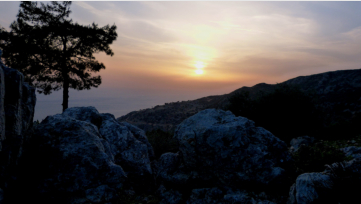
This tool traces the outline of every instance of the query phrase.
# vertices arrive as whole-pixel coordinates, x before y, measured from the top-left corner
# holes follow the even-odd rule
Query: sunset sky
[[[274,84],[302,75],[308,75],[337,70],[361,68],[361,2],[188,2],[72,2],[70,18],[79,24],[88,25],[94,22],[101,26],[109,24],[117,26],[118,39],[111,45],[114,53],[113,57],[97,53],[96,58],[105,64],[106,68],[100,72],[103,82],[100,86],[89,91],[70,91],[69,106],[94,106],[101,112],[109,112],[118,117],[132,111],[163,104],[166,102],[191,100],[211,95],[225,94],[244,86],[251,86],[262,82]],[[47,96],[38,95],[35,119],[42,120],[47,115],[61,112],[62,93],[59,91]],[[0,2],[0,26],[7,28],[15,19],[19,9],[19,2]]]

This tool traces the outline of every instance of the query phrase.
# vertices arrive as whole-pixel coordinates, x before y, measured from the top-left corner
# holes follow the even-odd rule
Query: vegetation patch
[[[148,140],[152,146],[155,154],[155,156],[157,159],[163,154],[168,152],[172,152],[174,153],[178,152],[178,148],[179,148],[177,141],[174,139],[172,134],[168,132],[163,131],[159,129],[155,130],[153,130],[146,133]]]
[[[347,146],[343,142],[331,141],[320,141],[308,146],[302,145],[299,149],[293,156],[295,162],[296,170],[297,175],[304,173],[311,172],[321,172],[325,170],[325,164],[331,164],[337,162],[348,161],[352,159],[352,157],[346,157],[344,153],[339,149]]]
[[[234,95],[229,99],[230,103],[227,109],[237,116],[242,116],[254,121],[258,127],[260,126],[270,131],[276,136],[287,143],[293,138],[304,135],[314,136],[322,125],[320,118],[321,116],[321,112],[317,106],[317,98],[312,94],[302,92],[298,87],[286,85],[278,85],[273,92],[267,93],[259,92],[256,97],[251,98],[250,93],[245,91]]]

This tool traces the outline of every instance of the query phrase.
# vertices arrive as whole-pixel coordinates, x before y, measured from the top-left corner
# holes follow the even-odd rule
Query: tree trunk
[[[63,108],[63,112],[68,108],[68,104],[69,92],[69,85],[68,74],[66,73],[67,74],[63,74],[63,80],[64,78],[63,87],[63,102],[62,104]]]
[[[63,109],[63,113],[68,107],[69,89],[69,73],[67,65],[67,61],[68,61],[66,53],[67,47],[67,41],[66,37],[62,37],[63,45],[63,59],[62,63],[63,67],[62,68],[63,84],[63,105],[62,103]]]

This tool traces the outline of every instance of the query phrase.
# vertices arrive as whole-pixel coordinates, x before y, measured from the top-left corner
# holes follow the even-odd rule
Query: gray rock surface
[[[193,189],[189,198],[186,203],[189,204],[274,204],[276,203],[268,200],[267,201],[267,197],[268,196],[263,193],[258,193],[260,194],[254,193],[250,194],[249,192],[242,190],[243,191],[236,190],[238,191],[227,190],[229,191],[225,192],[220,189],[216,187],[213,188],[212,188]]]
[[[93,107],[76,107],[69,108],[62,114],[47,117],[42,123],[36,126],[32,138],[26,148],[22,162],[23,166],[33,165],[32,169],[24,172],[21,178],[25,184],[24,191],[28,187],[33,186],[33,198],[42,197],[42,202],[50,202],[57,200],[66,203],[96,203],[115,202],[118,196],[119,191],[130,185],[137,187],[146,185],[153,181],[149,155],[154,152],[143,131],[133,126],[117,122],[112,114],[101,114]],[[30,182],[27,177],[33,176]]]
[[[52,116],[48,116],[41,124],[37,125],[31,142],[28,148],[24,159],[25,165],[35,164],[25,176],[32,176],[31,181],[27,180],[27,184],[33,186],[34,190],[34,198],[41,197],[48,200],[43,201],[52,201],[56,200],[68,203],[86,203],[90,201],[93,203],[100,203],[116,199],[116,194],[123,185],[127,178],[126,174],[120,166],[114,163],[114,160],[110,154],[108,142],[101,136],[97,127],[91,123],[78,120],[67,116],[67,114],[60,114]],[[81,194],[85,191],[85,195]]]
[[[6,128],[6,134],[9,138],[10,135],[21,135],[22,129],[22,120],[21,114],[22,103],[23,85],[24,78],[22,74],[16,70],[8,68],[3,65],[3,69],[5,74],[5,102]]]
[[[182,200],[182,195],[179,191],[175,190],[172,189],[168,190],[162,185],[161,185],[158,190],[158,194],[161,199],[160,204],[177,204],[181,202]]]
[[[5,81],[4,72],[2,68],[1,62],[0,63],[0,152],[2,148],[2,141],[5,140],[5,112],[4,108],[5,88]],[[0,55],[0,60],[1,60],[1,56]]]
[[[290,147],[289,151],[292,153],[296,153],[301,146],[302,145],[308,146],[313,143],[314,143],[315,139],[315,138],[307,136],[301,136],[303,137],[298,137],[291,140],[290,143]]]
[[[114,156],[116,163],[122,166],[127,173],[132,177],[138,178],[142,177],[151,177],[152,173],[150,157],[154,156],[153,150],[146,137],[143,131],[133,126],[130,128],[124,123],[120,123],[115,119],[113,115],[109,114],[101,114],[102,124],[99,130],[101,135],[110,143],[112,153]]]
[[[350,147],[341,148],[340,150],[344,152],[346,156],[350,156],[354,158],[361,158],[361,147],[349,146]]]
[[[0,186],[3,190],[4,200],[7,196],[8,188],[16,179],[16,174],[18,161],[21,156],[23,148],[23,144],[26,138],[27,132],[31,129],[33,122],[34,111],[36,100],[35,89],[24,82],[24,77],[19,71],[7,67],[0,62]]]
[[[144,131],[134,126],[124,122],[120,123],[116,120],[112,114],[101,114],[93,107],[77,107],[73,108],[69,108],[64,111],[63,115],[94,124],[98,129],[100,134],[105,140],[109,142],[111,154],[117,164],[121,165],[127,173],[138,177],[144,175],[150,176],[152,173],[150,162],[150,158],[154,157],[153,149],[148,141]]]
[[[225,192],[224,189],[243,189],[249,191],[264,189],[268,191],[273,188],[279,191],[288,191],[289,186],[283,183],[286,175],[285,169],[292,159],[285,143],[274,136],[268,131],[260,127],[256,127],[254,122],[242,117],[236,117],[230,112],[221,110],[209,109],[200,112],[184,121],[176,128],[174,136],[179,143],[179,153],[164,153],[153,165],[153,170],[157,183],[162,184],[163,192],[170,192],[171,198],[178,192],[183,195],[183,200],[190,203],[272,203],[266,199],[254,198],[246,192]]]
[[[202,189],[193,189],[190,196],[189,201],[188,199],[187,204],[205,204],[203,203],[212,204],[217,204],[221,202],[222,199],[223,201],[223,192],[218,188],[204,188]]]
[[[360,185],[361,181],[361,158],[357,158],[347,162],[335,163],[327,166],[325,171],[317,173],[306,173],[301,175],[296,179],[296,183],[292,185],[289,194],[288,204],[297,204],[320,203],[353,203],[354,201],[359,199],[359,193],[361,189]]]
[[[33,122],[34,111],[36,100],[35,88],[28,85],[24,80],[24,76],[18,71],[14,69],[9,68],[3,65],[0,65],[4,72],[5,80],[5,88],[4,109],[5,109],[6,133],[5,134],[9,136],[17,136],[22,135],[32,126]]]
[[[334,183],[329,175],[324,174],[320,173],[306,173],[299,176],[296,181],[296,184],[291,187],[289,202],[287,203],[302,203],[306,204],[325,201],[324,198],[330,198],[326,195],[331,192],[333,187]]]
[[[0,187],[0,204],[2,204],[4,199],[4,193],[2,189]]]
[[[222,183],[233,186],[242,186],[246,182],[256,184],[268,185],[281,179],[284,175],[285,171],[281,166],[291,160],[291,157],[287,150],[286,144],[266,130],[260,127],[256,127],[253,121],[243,117],[235,117],[230,111],[226,111],[213,109],[207,109],[187,119],[177,127],[174,137],[179,141],[179,148],[182,161],[187,169],[198,172],[202,180],[215,179]]]

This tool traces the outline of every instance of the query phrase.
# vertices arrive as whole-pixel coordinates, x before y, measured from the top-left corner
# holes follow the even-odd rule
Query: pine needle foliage
[[[102,81],[100,76],[93,76],[91,72],[98,72],[105,68],[104,64],[95,60],[94,53],[104,52],[108,55],[113,56],[113,52],[109,46],[117,38],[116,25],[100,27],[94,23],[86,26],[75,23],[69,18],[71,2],[52,2],[48,4],[26,1],[28,2],[21,2],[17,18],[10,26],[10,31],[6,31],[3,27],[0,31],[0,47],[4,51],[3,55],[4,63],[8,66],[17,69],[23,73],[27,82],[36,87],[39,93],[48,94],[63,89],[63,112],[68,106],[69,88],[78,90],[91,89],[91,87],[98,87]]]

